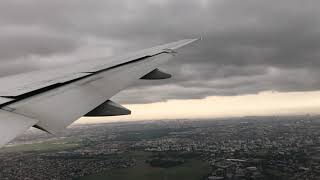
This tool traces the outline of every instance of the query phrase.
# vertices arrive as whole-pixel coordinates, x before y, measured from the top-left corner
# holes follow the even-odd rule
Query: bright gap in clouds
[[[320,91],[315,91],[311,92],[292,92],[288,93],[274,92],[264,92],[257,94],[233,96],[212,96],[204,99],[184,100],[172,100],[165,102],[161,102],[149,104],[129,104],[124,106],[132,110],[132,115],[128,116],[109,117],[89,118],[82,118],[76,123],[99,123],[123,121],[152,120],[175,119],[192,119],[211,118],[226,117],[270,115],[288,115],[311,114],[319,114],[320,106]]]

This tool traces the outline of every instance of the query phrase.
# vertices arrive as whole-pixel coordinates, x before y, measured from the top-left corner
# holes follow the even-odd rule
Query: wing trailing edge
[[[3,110],[0,110],[0,147],[1,147],[12,140],[17,136],[18,136],[23,133],[38,122],[38,120],[33,119],[14,113]]]

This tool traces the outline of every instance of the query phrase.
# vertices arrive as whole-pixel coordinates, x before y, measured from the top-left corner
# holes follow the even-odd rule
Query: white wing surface
[[[67,67],[45,71],[41,71],[33,72],[0,78],[0,108],[0,147],[7,143],[26,130],[33,126],[50,133],[55,134],[62,130],[76,120],[85,115],[113,115],[122,114],[130,111],[114,104],[109,99],[120,91],[126,88],[140,78],[147,79],[153,78],[158,79],[169,76],[156,68],[170,59],[175,54],[175,50],[179,48],[195,41],[195,39],[187,39],[124,55],[109,59],[99,59]],[[102,112],[104,111],[113,111],[111,112]]]

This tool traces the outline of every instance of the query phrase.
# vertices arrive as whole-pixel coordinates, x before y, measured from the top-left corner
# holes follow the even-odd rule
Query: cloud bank
[[[0,76],[70,64],[96,57],[116,55],[129,50],[136,50],[185,38],[204,37],[202,41],[179,51],[179,55],[172,61],[161,68],[174,75],[173,79],[150,83],[143,80],[114,98],[123,103],[143,103],[163,101],[170,99],[191,99],[203,98],[207,96],[247,94],[256,93],[263,91],[311,91],[320,89],[320,21],[316,18],[320,16],[320,2],[313,0],[308,1],[292,0],[265,1],[261,0],[243,0],[239,1],[223,0],[143,0],[136,1],[128,0],[119,1],[113,0],[104,1],[96,0],[85,1],[73,0],[64,1],[60,0],[52,1],[48,0],[12,0],[0,2]]]

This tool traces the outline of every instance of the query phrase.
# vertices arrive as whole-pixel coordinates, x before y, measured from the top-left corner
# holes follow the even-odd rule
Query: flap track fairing
[[[126,115],[130,115],[131,113],[132,112],[128,109],[118,104],[113,102],[110,100],[107,101],[96,108],[85,115],[87,117],[91,117],[108,116],[115,116]]]
[[[172,77],[171,75],[163,72],[158,69],[156,69],[154,70],[141,78],[139,79],[148,80],[157,80],[168,79]]]

